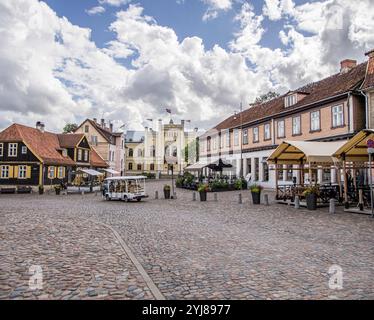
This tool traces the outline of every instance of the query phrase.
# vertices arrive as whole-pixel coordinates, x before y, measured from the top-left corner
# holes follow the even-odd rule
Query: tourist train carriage
[[[127,177],[114,177],[105,179],[104,184],[104,189],[103,194],[106,200],[123,200],[127,202],[134,200],[141,201],[141,199],[149,197],[146,193],[145,181],[146,177],[144,176],[129,176]]]

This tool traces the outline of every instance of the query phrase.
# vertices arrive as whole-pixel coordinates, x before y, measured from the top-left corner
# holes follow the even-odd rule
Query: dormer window
[[[286,108],[294,105],[297,103],[297,96],[296,94],[292,94],[285,97],[285,106]]]
[[[62,156],[67,157],[67,149],[62,149]]]

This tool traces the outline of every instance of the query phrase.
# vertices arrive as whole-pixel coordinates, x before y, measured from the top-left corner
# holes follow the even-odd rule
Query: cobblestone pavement
[[[344,213],[330,215],[327,209],[311,212],[282,205],[255,206],[250,203],[248,190],[243,192],[244,204],[237,204],[238,192],[219,193],[217,203],[210,194],[206,203],[192,202],[192,192],[178,189],[178,200],[154,200],[154,191],[159,190],[161,199],[163,182],[149,182],[148,187],[150,198],[142,203],[105,202],[98,196],[88,195],[62,196],[14,195],[0,196],[0,233],[2,244],[0,251],[0,298],[32,298],[37,294],[49,294],[48,298],[97,298],[89,288],[94,288],[97,295],[101,289],[106,298],[153,298],[140,275],[123,252],[110,230],[101,225],[86,220],[100,221],[114,228],[130,248],[158,288],[167,299],[374,299],[374,220],[367,216]],[[27,273],[29,264],[40,264],[43,268],[43,281],[45,288],[42,293],[27,291],[29,277]],[[334,265],[341,266],[343,273],[343,290],[333,290],[329,288],[329,268]],[[96,275],[110,288],[96,282]],[[118,276],[122,286],[118,286]]]

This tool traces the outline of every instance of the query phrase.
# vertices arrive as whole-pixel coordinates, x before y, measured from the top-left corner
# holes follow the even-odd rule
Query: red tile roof
[[[109,166],[102,157],[98,154],[94,148],[91,148],[91,157],[90,162],[91,166],[98,168],[108,168]]]
[[[42,132],[37,129],[18,124],[14,124],[9,127],[0,133],[0,141],[7,142],[24,142],[36,156],[40,158],[45,164],[58,165],[73,165],[76,163],[68,157],[64,157],[58,150],[60,149],[60,145],[58,135],[53,133],[47,132]]]
[[[367,68],[367,72],[364,83],[363,82],[362,89],[365,90],[374,87],[374,57],[370,57],[369,60],[369,62]],[[372,54],[372,50],[371,52],[367,53],[368,54]]]
[[[84,134],[74,134],[68,133],[70,134],[58,134],[59,143],[62,148],[73,148],[77,146],[84,136]]]
[[[242,112],[242,118],[243,124],[245,124],[260,120],[271,116],[275,117],[282,112],[299,108],[342,94],[346,93],[357,88],[361,84],[365,77],[367,62],[365,62],[345,73],[339,73],[317,82],[311,83],[291,92],[302,92],[307,94],[306,97],[301,100],[296,104],[285,109],[284,102],[284,95],[262,104],[254,106]],[[240,126],[240,114],[235,116],[231,116],[220,123],[213,129],[217,130],[222,130]]]

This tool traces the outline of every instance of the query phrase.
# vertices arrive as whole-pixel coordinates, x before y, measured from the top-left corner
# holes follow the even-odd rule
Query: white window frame
[[[296,116],[292,118],[292,134],[295,135],[300,135],[301,133],[301,116]]]
[[[259,127],[254,127],[253,130],[253,142],[259,142]]]
[[[239,146],[239,130],[235,129],[237,130],[234,130],[234,146]]]
[[[78,149],[77,154],[77,159],[78,161],[82,161],[82,149]]]
[[[0,156],[3,156],[4,151],[3,153],[4,149],[4,143],[0,143]]]
[[[10,166],[8,165],[5,165],[1,166],[0,178],[1,177],[3,179],[9,179],[9,170],[10,172],[9,168]],[[5,174],[6,172],[6,176]]]
[[[25,155],[26,153],[27,155],[27,147],[26,146],[22,146],[21,150],[21,154]]]
[[[8,156],[11,157],[17,157],[17,155],[18,143],[9,143],[8,146]]]
[[[226,140],[225,138],[226,142],[226,146],[227,148],[231,147],[231,142],[230,140],[231,136],[230,138],[230,133],[228,130],[225,134],[226,136]]]
[[[87,162],[88,162],[88,154],[89,156],[88,150],[84,150],[84,161]]]
[[[268,123],[264,125],[264,140],[270,140],[271,138],[271,136],[270,123]]]
[[[249,144],[248,133],[248,129],[244,129],[243,132],[243,144],[245,145]]]
[[[285,138],[285,120],[278,120],[277,123],[277,137],[280,138]],[[282,128],[282,134],[280,134],[280,128]],[[282,126],[279,125],[282,124]]]
[[[293,95],[289,95],[285,97],[285,107],[289,107],[295,105],[297,102],[297,95],[295,94],[291,94]]]
[[[341,103],[341,105],[337,105],[332,107],[332,127],[334,128],[344,126],[344,107]]]
[[[317,110],[310,113],[310,131],[313,132],[321,130],[320,125],[320,112],[321,111]],[[313,115],[318,115],[318,117],[313,117]]]
[[[27,166],[25,165],[21,165],[19,166],[18,167],[18,174],[17,172],[18,179],[26,179],[27,177]]]

